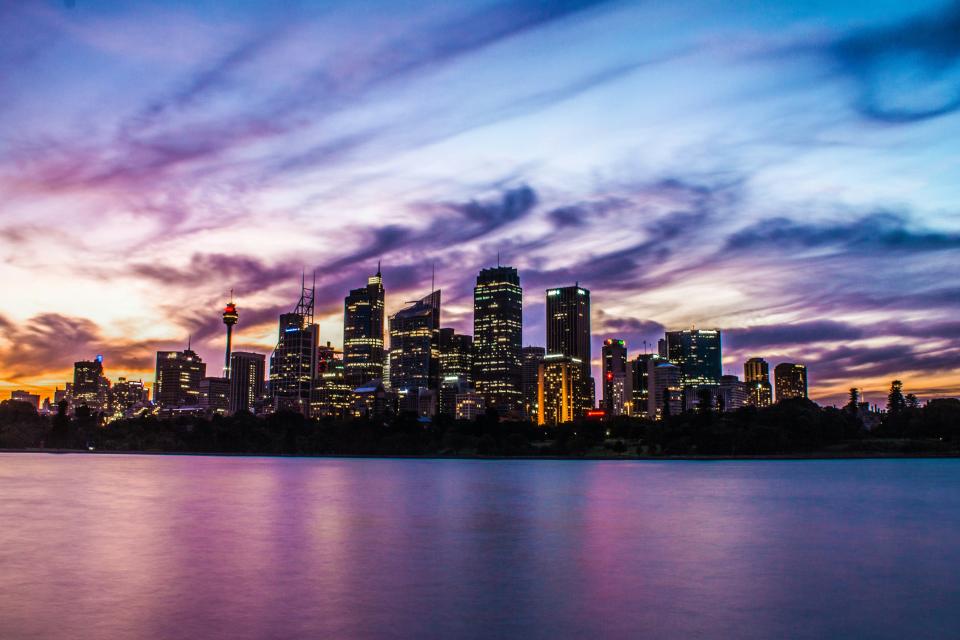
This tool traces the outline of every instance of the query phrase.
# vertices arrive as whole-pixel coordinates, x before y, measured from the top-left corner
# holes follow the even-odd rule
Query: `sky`
[[[241,315],[233,347],[268,353],[276,343],[277,316],[296,305],[302,272],[316,272],[320,338],[341,345],[343,297],[382,264],[388,313],[427,293],[434,264],[444,324],[472,334],[472,288],[478,269],[501,263],[518,267],[524,291],[524,343],[544,344],[544,289],[576,282],[592,291],[595,365],[603,338],[626,338],[631,356],[650,348],[667,328],[721,328],[725,373],[742,374],[742,361],[755,356],[807,364],[812,399],[841,404],[852,385],[880,403],[893,377],[922,398],[960,394],[960,3],[939,1],[549,2],[161,2],[0,0],[0,399],[16,388],[48,394],[71,378],[73,361],[103,354],[107,376],[152,379],[156,350],[193,347],[218,373],[226,340],[219,314],[232,288]]]

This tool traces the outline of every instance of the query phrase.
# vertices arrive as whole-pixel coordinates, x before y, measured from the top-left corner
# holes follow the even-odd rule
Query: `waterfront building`
[[[517,270],[512,267],[498,266],[481,270],[477,277],[474,296],[475,383],[478,393],[485,397],[487,403],[503,413],[521,408],[523,403],[521,350],[522,346],[522,290]]]
[[[112,406],[115,414],[120,416],[129,415],[137,408],[147,405],[147,391],[142,380],[129,380],[121,376],[112,388]]]
[[[724,411],[733,411],[751,404],[753,396],[753,389],[750,384],[744,381],[740,381],[736,375],[723,375],[718,389],[718,407],[722,407]]]
[[[580,364],[581,370],[577,384],[575,410],[576,417],[584,415],[587,410],[594,408],[595,386],[591,370],[591,318],[590,291],[576,284],[575,286],[547,289],[546,294],[546,346],[547,358],[551,355],[561,355],[576,359]]]
[[[419,400],[404,400],[405,396],[413,393],[419,399],[419,389],[436,390],[439,386],[440,365],[439,358],[439,332],[441,292],[436,290],[423,298],[413,302],[393,315],[389,319],[390,345],[390,386],[401,396],[401,410],[419,411]]]
[[[157,351],[154,387],[154,402],[162,407],[199,407],[200,389],[200,380],[206,376],[206,365],[198,355],[188,347],[185,351]]]
[[[602,375],[603,401],[602,406],[606,417],[625,415],[631,401],[631,389],[632,377],[628,371],[627,349],[625,341],[621,339],[608,339],[603,342],[602,353]]]
[[[543,360],[545,353],[544,347],[534,346],[522,347],[521,356],[522,367],[521,372],[521,390],[523,398],[523,405],[524,415],[529,419],[536,419],[538,414],[537,404],[538,400],[539,367]]]
[[[744,383],[747,384],[750,390],[750,403],[758,407],[764,407],[769,406],[772,402],[772,389],[769,376],[769,365],[763,358],[755,357],[747,360],[744,365]]]
[[[475,420],[484,414],[486,407],[485,398],[475,391],[466,391],[456,395],[456,419],[461,420]]]
[[[109,403],[110,385],[109,381],[103,374],[103,355],[97,355],[93,360],[75,362],[74,367],[73,392],[73,403],[75,407],[86,406],[94,413],[105,412],[109,410]]]
[[[722,374],[721,335],[719,330],[688,329],[688,330],[670,331],[666,333],[666,342],[668,359],[679,367],[682,375],[682,385],[686,387],[694,387],[702,385],[718,385]]]
[[[365,383],[382,377],[384,365],[384,308],[385,294],[379,265],[375,275],[369,277],[365,287],[352,289],[344,301],[344,340],[343,357],[346,382],[353,387],[359,387]]]
[[[793,363],[785,362],[777,365],[774,370],[776,398],[777,402],[787,399],[798,398],[807,398],[808,381],[807,376],[807,370],[804,365]]]
[[[298,412],[306,416],[310,416],[310,405],[318,369],[319,326],[314,322],[314,303],[315,287],[305,287],[305,281],[302,281],[300,298],[293,312],[282,314],[279,319],[278,341],[270,362],[270,391],[273,399],[274,409]]]
[[[666,414],[675,415],[683,411],[684,403],[682,376],[680,367],[663,359],[652,359],[648,360],[649,368],[649,387],[647,413],[651,419],[662,419]]]
[[[230,373],[229,412],[233,414],[244,412],[254,413],[266,395],[265,382],[266,355],[258,353],[238,351],[231,353]]]
[[[222,377],[203,377],[199,383],[199,406],[209,414],[225,415],[229,408],[230,382],[228,378]]]
[[[631,363],[632,382],[631,387],[631,415],[638,416],[649,416],[649,397],[650,379],[653,366],[667,360],[656,353],[639,354]]]
[[[587,413],[582,406],[577,406],[581,399],[581,392],[583,364],[578,358],[562,354],[546,354],[539,367],[538,376],[538,425],[554,426],[571,421]]]

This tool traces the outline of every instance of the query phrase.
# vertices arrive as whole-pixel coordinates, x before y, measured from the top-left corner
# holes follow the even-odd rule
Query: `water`
[[[960,638],[960,460],[637,462],[225,458],[165,456],[0,454],[0,638],[142,638],[557,638]]]

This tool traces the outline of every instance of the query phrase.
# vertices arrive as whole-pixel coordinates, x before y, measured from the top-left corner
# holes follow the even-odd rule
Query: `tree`
[[[912,393],[910,393],[905,396],[905,401],[907,409],[915,410],[920,408],[920,402],[917,396]]]
[[[899,380],[892,380],[890,391],[888,395],[887,410],[891,415],[899,415],[906,409],[906,402],[902,390],[902,382]]]
[[[858,388],[853,387],[849,389],[849,400],[844,408],[850,411],[854,412],[858,410],[860,401],[860,392]]]

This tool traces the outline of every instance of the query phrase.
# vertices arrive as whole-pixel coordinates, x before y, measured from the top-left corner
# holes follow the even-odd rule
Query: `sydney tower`
[[[232,291],[231,294],[231,299],[226,305],[222,317],[227,330],[224,375],[225,378],[230,378],[230,368],[231,352],[232,332],[233,326],[238,323],[239,316],[236,306],[232,299]]]

